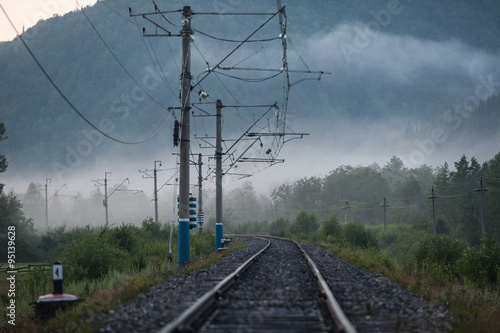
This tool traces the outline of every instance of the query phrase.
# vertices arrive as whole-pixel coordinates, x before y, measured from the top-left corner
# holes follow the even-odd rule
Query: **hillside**
[[[365,140],[366,127],[382,126],[391,118],[387,149],[409,150],[399,141],[410,125],[409,146],[416,138],[424,139],[441,123],[446,112],[456,115],[500,89],[500,25],[497,15],[500,11],[500,3],[496,1],[370,1],[310,1],[284,0],[288,21],[290,68],[332,71],[318,82],[315,76],[292,75],[292,83],[309,78],[292,87],[289,108],[289,124],[294,130],[319,132],[334,140],[350,135],[351,145],[358,145]],[[133,155],[137,159],[148,158],[159,151],[170,155],[173,118],[165,108],[176,105],[178,90],[179,40],[175,38],[142,38],[141,27],[153,28],[142,18],[130,18],[124,1],[104,0],[85,10],[87,17],[80,11],[43,21],[25,32],[23,37],[46,71],[75,107],[91,122],[110,131],[113,136],[125,141],[140,142],[159,131],[153,139],[142,145],[122,145],[103,138],[91,129],[67,104],[49,83],[17,38],[12,42],[0,43],[0,119],[6,126],[8,138],[0,148],[8,156],[10,175],[19,175],[34,170],[51,174],[65,167],[68,174],[79,168],[108,167],[107,160],[116,156],[118,165]],[[232,104],[236,99],[243,104],[271,104],[280,98],[281,78],[253,84],[221,77],[207,79],[202,86],[211,96]],[[244,38],[263,22],[262,18],[215,17],[199,15],[193,18],[193,26],[209,35],[231,39]],[[478,113],[471,112],[455,135],[470,134],[475,141],[489,140],[498,133],[498,110],[496,101]],[[208,61],[212,66],[236,45],[214,41],[195,31],[196,48],[192,49],[194,78],[203,71]],[[250,46],[226,63],[279,68],[281,47],[279,41],[268,48],[265,43]],[[194,11],[272,12],[276,10],[276,2],[260,0],[247,3],[240,1],[223,1],[218,4],[192,4]],[[227,128],[238,134],[247,127],[252,114],[225,117]],[[207,121],[196,120],[196,135],[214,135]],[[280,33],[276,19],[274,25],[259,32],[258,38],[268,38]],[[152,11],[151,2],[132,3],[133,13]],[[170,1],[161,10],[178,9],[189,2]],[[147,91],[153,101],[138,88],[136,82],[148,87]],[[167,15],[174,22],[180,22],[180,13]],[[174,34],[180,29],[162,21]],[[95,27],[108,47],[103,43],[91,24]],[[248,62],[242,62],[248,56],[255,56]]]

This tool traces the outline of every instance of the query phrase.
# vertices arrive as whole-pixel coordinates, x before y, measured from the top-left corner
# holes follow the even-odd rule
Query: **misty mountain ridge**
[[[438,4],[430,1],[372,1],[369,6],[363,1],[321,1],[314,4],[283,0],[289,24],[287,32],[290,69],[333,72],[319,77],[293,73],[288,118],[289,127],[298,132],[310,132],[305,139],[315,143],[323,150],[369,152],[379,149],[387,155],[399,155],[409,164],[430,163],[429,158],[449,154],[452,161],[462,153],[477,155],[477,151],[490,157],[497,152],[499,138],[500,44],[499,23],[495,13],[500,12],[500,4],[494,1],[445,1]],[[5,123],[9,139],[2,144],[9,163],[8,175],[20,175],[32,170],[50,174],[72,175],[81,168],[101,169],[126,165],[132,155],[135,160],[152,160],[152,156],[168,156],[173,152],[172,139],[173,118],[165,107],[178,106],[180,40],[173,38],[142,38],[141,26],[148,26],[144,19],[128,17],[128,6],[105,0],[84,9],[90,20],[118,59],[137,82],[146,87],[154,102],[140,91],[106,48],[84,15],[78,11],[40,22],[23,34],[24,38],[47,72],[68,98],[92,123],[113,136],[126,141],[141,141],[160,131],[149,142],[139,145],[121,145],[102,137],[71,110],[45,78],[17,38],[13,42],[0,43],[0,120]],[[253,84],[223,77],[226,88],[212,75],[200,86],[214,98],[230,105],[236,99],[244,105],[280,102],[281,78]],[[193,26],[209,35],[227,38],[245,38],[263,19],[209,18],[200,15],[193,18]],[[281,66],[281,45],[279,40],[272,43],[244,48],[226,63],[231,66],[277,68]],[[198,76],[209,65],[215,64],[235,46],[212,40],[194,31],[195,45],[192,49],[193,75]],[[266,1],[223,1],[218,5],[203,3],[191,4],[194,10],[248,12],[274,12],[277,6]],[[260,111],[232,111],[224,116],[226,137],[241,135]],[[193,136],[213,136],[214,123],[206,119],[195,119]],[[280,31],[276,20],[273,26],[260,31],[256,38],[274,36]],[[151,3],[131,3],[134,13],[151,11]],[[189,2],[174,1],[161,5],[162,10],[181,8]],[[197,91],[193,91],[192,102],[198,102]],[[180,15],[168,17],[175,22],[180,21]],[[242,22],[253,28],[242,30]],[[175,34],[180,28],[170,26]],[[201,144],[192,139],[194,147]],[[245,72],[242,77],[255,74]]]

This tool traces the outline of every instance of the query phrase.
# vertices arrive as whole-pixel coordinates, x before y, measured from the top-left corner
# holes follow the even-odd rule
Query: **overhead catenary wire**
[[[116,60],[119,65],[136,85],[154,102],[159,106],[164,109],[168,110],[169,109],[160,103],[145,90],[143,86],[138,83],[137,81],[125,67],[112,50],[102,36],[90,19],[83,8],[79,4],[76,0],[77,5],[81,7],[80,10],[83,14],[90,25],[111,55]],[[172,93],[175,95],[172,89]],[[159,74],[160,78],[162,76]]]
[[[109,5],[106,1],[102,1],[101,3],[107,7],[112,11],[116,13],[116,14],[124,19],[128,22],[132,24],[136,24],[134,22],[125,16],[123,15],[118,11]],[[126,7],[126,6],[115,0],[112,0],[119,4]]]
[[[272,18],[274,18],[277,14],[281,12],[281,8],[279,11],[275,13],[263,23],[253,32],[244,40],[240,43],[219,62],[215,67],[219,66],[233,54],[247,41],[261,29],[269,22],[270,22]],[[211,71],[209,70],[207,74],[203,77],[196,83],[192,86],[193,89],[198,85],[209,75],[210,75]]]
[[[0,7],[7,18],[11,26],[15,31],[17,36],[21,41],[23,45],[44,75],[54,88],[65,101],[77,115],[81,118],[90,126],[104,136],[109,139],[118,143],[131,145],[140,144],[148,141],[154,137],[166,124],[169,118],[166,120],[154,134],[144,140],[133,142],[121,140],[111,136],[100,129],[85,117],[71,102],[60,89],[52,79],[38,60],[37,58],[17,30],[1,4],[0,3]]]
[[[245,42],[242,40],[227,39],[214,36],[197,29],[191,29],[194,31],[206,37],[216,40],[225,42],[238,43]],[[252,43],[267,42],[281,39],[278,37],[273,37],[271,38],[259,39],[251,40],[247,40],[246,43]]]

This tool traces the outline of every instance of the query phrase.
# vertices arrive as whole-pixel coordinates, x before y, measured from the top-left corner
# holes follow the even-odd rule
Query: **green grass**
[[[167,263],[166,254],[162,257],[154,257],[148,258],[145,269],[139,270],[132,269],[125,271],[112,269],[103,278],[95,280],[84,279],[80,281],[66,284],[64,286],[64,293],[72,294],[85,300],[77,306],[63,313],[58,313],[55,318],[44,324],[32,320],[32,309],[29,303],[35,301],[36,297],[25,290],[23,281],[17,288],[23,288],[23,295],[16,295],[16,301],[20,306],[16,311],[16,327],[9,327],[9,331],[16,332],[63,332],[79,330],[77,332],[94,332],[99,329],[90,319],[94,313],[111,311],[119,304],[134,300],[141,293],[146,291],[153,286],[172,276],[186,273],[207,267],[216,263],[224,256],[233,251],[241,250],[246,246],[243,242],[233,242],[228,252],[216,253],[214,249],[215,245],[214,236],[207,233],[203,235],[191,235],[191,262],[181,271],[176,263]],[[39,295],[50,293],[52,282],[48,281],[33,292]],[[6,314],[2,313],[2,326],[5,322]],[[2,296],[2,310],[6,307]],[[177,256],[174,252],[174,261]]]
[[[478,288],[477,284],[466,281],[462,282],[457,279],[452,282],[447,281],[448,276],[442,277],[442,273],[435,267],[427,267],[417,271],[408,269],[399,262],[390,258],[386,253],[373,249],[365,249],[342,247],[319,240],[315,245],[335,254],[343,260],[356,266],[385,276],[422,297],[429,302],[444,306],[453,314],[453,327],[452,332],[479,332],[492,333],[500,331],[500,287]]]

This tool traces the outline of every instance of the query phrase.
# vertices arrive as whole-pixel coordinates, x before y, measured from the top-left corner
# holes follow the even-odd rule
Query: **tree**
[[[308,178],[304,178],[299,180],[294,184],[293,191],[293,205],[296,207],[300,207],[311,210],[315,209],[321,196],[322,186],[322,179],[318,177],[312,177]]]
[[[301,210],[298,214],[295,220],[292,224],[291,229],[292,233],[297,234],[311,234],[317,231],[319,227],[319,223],[314,213],[308,213],[304,210]]]
[[[23,205],[15,193],[11,190],[8,194],[0,193],[0,230],[7,230],[7,227],[14,226],[16,234],[16,261],[35,261],[39,259],[35,249],[37,238],[35,234],[35,230],[33,221],[31,218],[27,219],[22,210]],[[6,234],[3,234],[0,240],[0,251],[6,253],[7,249]]]
[[[500,235],[500,151],[488,163],[487,172],[484,178],[484,182],[486,187],[490,188],[489,192],[486,193],[484,197],[486,202],[485,203],[486,216],[485,219],[487,230],[488,233]]]
[[[0,155],[0,173],[2,173],[6,171],[8,164],[5,155],[1,154]],[[8,136],[4,136],[6,130],[3,122],[0,122],[0,142],[6,140]],[[0,184],[0,194],[1,194],[3,190],[4,184]]]
[[[422,204],[424,202],[424,198],[423,191],[419,182],[416,178],[412,177],[402,182],[397,184],[396,189],[396,195],[407,205],[414,203],[418,203]]]

